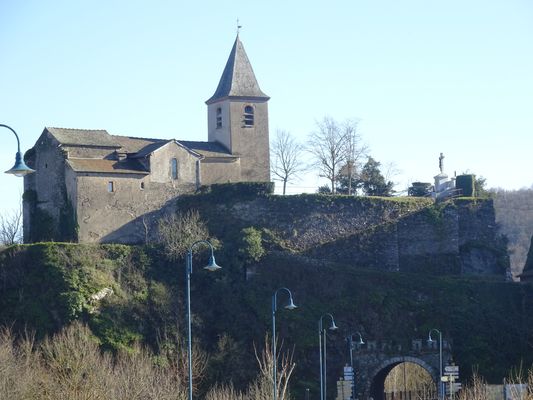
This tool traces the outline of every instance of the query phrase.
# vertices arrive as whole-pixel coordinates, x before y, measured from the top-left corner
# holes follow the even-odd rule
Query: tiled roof
[[[216,142],[188,141],[180,140],[178,142],[189,149],[194,151],[202,155],[207,158],[215,158],[213,157],[222,158],[237,158],[237,156],[233,155],[223,146],[220,143]]]
[[[89,130],[57,128],[46,128],[59,142],[65,145],[71,145],[105,147],[111,147],[119,152],[128,154],[128,160],[142,158],[162,147],[175,139],[162,139],[142,138],[114,135],[110,135],[106,130]],[[224,146],[217,142],[209,142],[176,140],[176,143],[201,156],[208,157],[213,157],[236,158]],[[80,165],[80,171],[86,168],[102,168],[107,171],[110,167],[105,165],[111,160],[75,159],[73,158],[69,160],[76,160],[73,165]],[[92,161],[105,161],[105,163],[98,167]],[[124,164],[122,160],[120,165]],[[138,170],[135,166],[134,170]]]
[[[268,100],[269,98],[266,94],[262,92],[260,88],[242,43],[237,36],[226,65],[214,95],[205,103],[209,104],[226,97],[248,97]]]
[[[96,130],[74,129],[65,128],[47,127],[46,130],[56,138],[61,144],[66,145],[89,146],[119,148],[120,146],[106,130]]]
[[[153,147],[155,151],[155,149],[163,145],[168,142],[168,140],[160,139],[144,138],[132,137],[124,136],[112,135],[113,140],[117,142],[121,147],[120,152],[130,153],[138,153],[142,151],[148,147]]]
[[[76,172],[108,173],[121,174],[142,174],[147,175],[148,173],[141,163],[135,160],[127,159],[122,161],[101,159],[71,158],[67,159],[68,165]]]

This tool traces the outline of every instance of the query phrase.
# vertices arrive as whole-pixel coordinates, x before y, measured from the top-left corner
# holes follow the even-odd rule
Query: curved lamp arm
[[[189,274],[192,274],[192,257],[193,249],[199,245],[203,244],[207,245],[210,249],[210,257],[208,263],[204,268],[205,269],[212,272],[222,268],[218,265],[216,263],[214,255],[214,249],[212,245],[209,241],[205,240],[200,240],[195,242],[191,245],[187,251],[188,265],[189,270]]]
[[[351,333],[348,338],[349,338],[350,342],[353,342],[353,337],[354,335],[358,335],[359,339],[359,342],[356,344],[362,345],[366,343],[363,341],[362,334],[358,331]]]
[[[327,313],[325,314],[324,314],[320,317],[318,327],[319,325],[319,331],[322,331],[323,329],[323,318],[327,316],[329,316],[331,321],[331,324],[329,328],[330,330],[334,330],[338,329],[338,327],[335,323],[333,315],[331,313]]]
[[[432,333],[435,332],[439,335],[439,338],[443,337],[442,336],[442,334],[440,330],[434,328],[430,330],[428,334],[428,342],[430,342],[430,343],[435,341],[436,340],[432,339]]]
[[[5,172],[5,173],[14,175],[20,177],[22,177],[28,174],[35,172],[35,171],[27,166],[24,162],[22,155],[20,151],[20,141],[18,136],[14,129],[4,124],[0,124],[0,126],[8,129],[13,132],[16,138],[17,142],[17,150],[15,163],[13,167]]]
[[[287,309],[292,310],[298,307],[294,304],[292,295],[291,291],[287,288],[285,287],[281,287],[275,291],[272,297],[272,311],[274,314],[277,310],[277,296],[278,292],[282,291],[286,291],[288,293],[289,297],[289,304],[284,307]]]

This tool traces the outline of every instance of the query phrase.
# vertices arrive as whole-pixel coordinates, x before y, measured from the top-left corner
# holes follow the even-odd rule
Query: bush
[[[253,227],[243,228],[242,233],[241,244],[239,249],[239,253],[244,259],[246,263],[258,262],[262,258],[265,253],[265,250],[262,244],[262,237],[261,232]]]
[[[261,196],[265,196],[273,194],[274,190],[274,182],[239,182],[237,183],[213,184],[214,185],[205,186],[200,189],[200,193],[208,193],[214,196],[228,200],[232,198],[240,199]]]
[[[423,197],[428,196],[431,192],[431,183],[425,182],[413,182],[411,188],[410,186],[408,190],[408,194],[409,196],[418,197]]]

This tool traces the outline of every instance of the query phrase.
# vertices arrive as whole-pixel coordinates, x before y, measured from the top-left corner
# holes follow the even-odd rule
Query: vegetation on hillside
[[[524,266],[533,232],[533,189],[525,189],[510,191],[498,189],[492,192],[496,214],[496,220],[500,227],[501,231],[508,239],[508,248],[510,253],[511,265],[512,270],[515,276],[519,274]]]
[[[294,222],[309,220],[309,209],[340,210],[349,214],[362,209],[390,219],[418,209],[433,213],[437,228],[441,217],[440,208],[428,209],[432,201],[419,198],[355,198],[351,196],[271,196],[271,185],[253,184],[219,185],[204,189],[203,196],[181,196],[176,205],[176,215],[160,225],[161,242],[143,246],[44,243],[11,246],[0,252],[0,325],[9,326],[17,333],[33,329],[38,346],[77,322],[85,323],[101,348],[120,358],[142,353],[155,363],[155,368],[167,367],[169,359],[182,360],[185,328],[185,251],[193,241],[207,238],[215,245],[217,262],[223,269],[211,275],[201,268],[208,258],[207,248],[196,247],[193,260],[194,268],[191,284],[194,341],[200,360],[205,360],[205,368],[197,368],[198,395],[210,399],[256,399],[250,393],[264,393],[258,380],[255,347],[271,329],[271,296],[277,288],[289,287],[299,308],[289,313],[279,306],[277,335],[293,356],[289,369],[293,377],[290,391],[301,398],[306,388],[318,394],[318,358],[316,327],[319,316],[331,312],[341,329],[330,336],[328,344],[329,390],[335,391],[334,383],[348,359],[344,337],[355,330],[360,331],[366,340],[385,341],[409,348],[412,338],[425,339],[430,328],[438,328],[452,345],[454,360],[465,371],[472,371],[474,366],[490,381],[500,381],[515,365],[533,365],[533,286],[508,283],[488,277],[442,276],[386,272],[353,267],[349,258],[334,263],[327,256],[311,260],[289,242],[298,235]],[[243,199],[268,202],[268,206],[276,210],[276,220],[253,224],[253,218],[236,220],[213,205],[223,201],[227,210],[244,214]],[[263,371],[268,360],[258,357]]]
[[[157,352],[137,344],[128,351],[102,352],[98,345],[98,341],[87,327],[79,323],[74,323],[54,335],[36,343],[31,333],[17,335],[7,328],[0,329],[0,398],[12,400],[38,399],[49,400],[67,399],[160,400],[184,400],[188,398],[188,367],[183,346],[170,349],[164,346],[160,347]],[[258,364],[256,377],[244,391],[238,391],[231,385],[214,385],[205,396],[206,400],[267,400],[272,398],[273,388],[271,380],[272,357],[267,336],[265,349],[255,353]],[[289,399],[288,381],[294,367],[290,355],[281,355],[278,398],[282,400]],[[198,383],[205,371],[207,356],[196,347],[193,353],[193,374],[197,380],[193,382],[193,392],[198,393]]]
[[[305,388],[318,393],[316,322],[323,313],[332,311],[341,330],[330,338],[328,349],[330,390],[347,360],[343,336],[358,328],[368,340],[393,340],[398,343],[409,343],[412,338],[425,338],[429,329],[437,326],[453,344],[453,354],[466,372],[475,364],[490,381],[500,381],[513,366],[533,364],[533,316],[528,312],[533,306],[533,287],[461,277],[433,277],[352,269],[347,265],[327,263],[310,264],[299,256],[271,251],[256,261],[258,241],[254,231],[239,231],[245,245],[240,253],[221,240],[216,261],[224,268],[213,275],[196,268],[192,281],[193,332],[197,346],[209,355],[200,393],[204,393],[216,384],[233,384],[235,390],[245,390],[256,374],[254,343],[261,343],[270,326],[271,297],[274,290],[282,286],[290,288],[299,307],[295,312],[278,312],[278,334],[288,350],[294,348],[295,369],[292,388],[295,395],[302,395]],[[178,343],[184,332],[184,260],[169,261],[158,247],[135,247],[116,245],[83,245],[44,243],[27,246],[14,246],[0,253],[0,322],[17,330],[34,329],[38,340],[62,329],[75,321],[85,321],[103,348],[118,352],[133,352],[141,342],[154,352]],[[193,262],[200,267],[207,260],[207,254],[199,250]],[[247,282],[243,273],[246,265],[253,266],[255,273]],[[94,295],[107,288],[112,290],[98,301]],[[243,253],[248,246],[250,254]]]

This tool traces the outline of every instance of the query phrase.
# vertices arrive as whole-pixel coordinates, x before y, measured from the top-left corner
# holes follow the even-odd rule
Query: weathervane
[[[236,20],[237,24],[237,36],[239,35],[240,31],[240,30],[242,27],[243,26],[239,24],[239,19]]]

